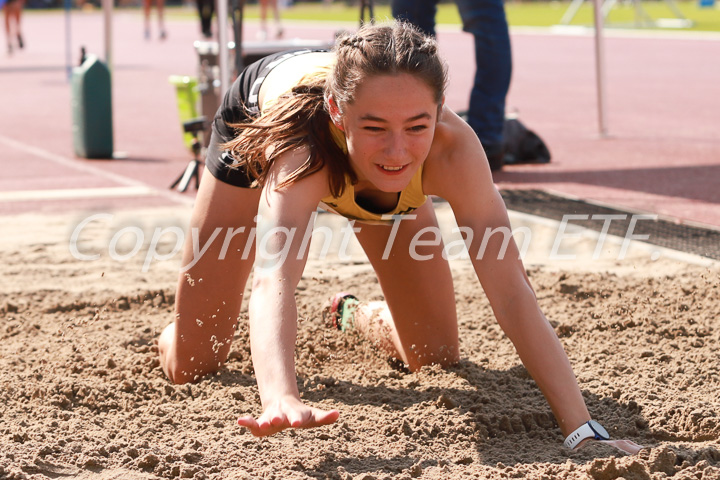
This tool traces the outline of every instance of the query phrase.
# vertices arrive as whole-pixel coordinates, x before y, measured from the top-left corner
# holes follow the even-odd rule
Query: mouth
[[[407,166],[407,165],[396,166],[376,164],[379,169],[385,173],[392,174],[396,174],[401,172],[405,170]]]

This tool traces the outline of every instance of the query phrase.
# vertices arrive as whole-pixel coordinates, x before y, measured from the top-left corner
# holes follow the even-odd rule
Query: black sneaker
[[[22,49],[24,48],[24,45],[22,37],[19,33],[17,36],[18,44],[19,48]]]

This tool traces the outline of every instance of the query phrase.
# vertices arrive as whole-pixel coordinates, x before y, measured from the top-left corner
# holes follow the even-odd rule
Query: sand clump
[[[562,437],[550,409],[499,327],[472,271],[463,268],[454,272],[460,328],[462,362],[447,371],[433,366],[410,374],[378,355],[373,346],[351,334],[326,329],[320,314],[329,292],[348,290],[367,300],[383,299],[376,277],[365,267],[337,264],[305,275],[298,289],[299,329],[296,357],[299,388],[306,402],[340,410],[340,419],[330,427],[285,432],[260,440],[235,425],[237,416],[261,413],[249,350],[246,309],[241,312],[229,360],[221,372],[192,385],[174,386],[164,378],[157,357],[156,336],[172,318],[177,265],[161,266],[140,274],[138,264],[70,261],[61,246],[47,244],[32,250],[4,246],[0,254],[3,287],[0,301],[0,479],[141,479],[164,478],[227,479],[513,479],[720,479],[720,381],[718,313],[720,309],[720,269],[677,265],[669,275],[658,271],[659,264],[648,262],[620,275],[611,272],[559,271],[537,266],[528,269],[540,303],[567,350],[591,412],[617,438],[629,438],[649,448],[631,457],[598,443],[571,453],[562,447]]]

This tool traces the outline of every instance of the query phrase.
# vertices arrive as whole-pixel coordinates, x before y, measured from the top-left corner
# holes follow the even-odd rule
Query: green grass
[[[507,17],[511,26],[531,26],[544,27],[558,24],[570,3],[557,1],[545,2],[525,2],[511,1],[506,4]],[[283,18],[297,20],[309,20],[335,22],[359,22],[359,7],[348,7],[344,2],[336,2],[326,7],[322,2],[310,3],[297,3],[281,13]],[[675,2],[683,15],[694,22],[694,26],[681,30],[710,31],[720,32],[720,5],[710,8],[700,8],[697,1],[687,1]],[[620,26],[634,26],[635,12],[632,6],[618,3],[611,11],[606,22],[607,27]],[[676,18],[664,1],[646,1],[641,4],[651,19],[668,18]],[[454,4],[440,4],[436,21],[440,24],[460,25],[460,17]],[[592,25],[593,11],[591,2],[585,2],[571,23],[573,25]],[[249,19],[259,19],[259,10],[257,5],[247,5],[244,12],[245,17]],[[376,19],[390,18],[390,8],[386,5],[378,5],[375,9]]]
[[[506,13],[511,27],[547,27],[559,24],[570,4],[568,0],[530,1],[508,0],[506,4]],[[292,20],[359,23],[359,7],[346,5],[344,1],[337,0],[328,7],[321,2],[300,2],[282,11],[282,18]],[[720,0],[716,0],[716,6],[711,8],[699,8],[697,0],[682,0],[675,2],[683,15],[694,23],[690,28],[673,28],[668,30],[720,32]],[[629,4],[625,4],[618,2],[611,11],[606,21],[606,27],[635,27],[635,9]],[[676,18],[672,11],[663,0],[643,0],[642,6],[652,20]],[[443,25],[455,25],[460,28],[461,21],[456,6],[452,3],[445,3],[438,6],[437,23]],[[593,25],[593,9],[591,1],[585,1],[573,19],[570,25]],[[196,18],[197,13],[194,7],[168,7],[168,17],[183,18]],[[259,8],[255,2],[245,6],[244,17],[253,21],[259,19]],[[380,20],[390,18],[390,9],[388,5],[376,5],[375,10],[375,17]],[[139,9],[139,7],[120,7],[126,9]],[[39,13],[43,10],[32,10]]]
[[[569,6],[568,2],[537,2],[535,3],[507,3],[506,10],[509,23],[513,26],[549,26],[558,24]],[[683,15],[693,22],[693,26],[681,30],[710,31],[720,31],[720,8],[700,8],[696,1],[684,1],[675,3]],[[606,25],[610,27],[617,26],[634,26],[636,21],[635,8],[630,4],[617,3],[611,10],[606,20]],[[673,12],[664,1],[644,1],[642,7],[652,20],[676,18]],[[571,25],[593,25],[593,8],[591,2],[585,2],[572,20]]]

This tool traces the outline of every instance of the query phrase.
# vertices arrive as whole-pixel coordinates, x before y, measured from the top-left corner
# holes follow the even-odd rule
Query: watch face
[[[593,420],[590,420],[589,423],[590,426],[597,436],[604,440],[608,440],[610,438],[608,432],[597,422]]]

